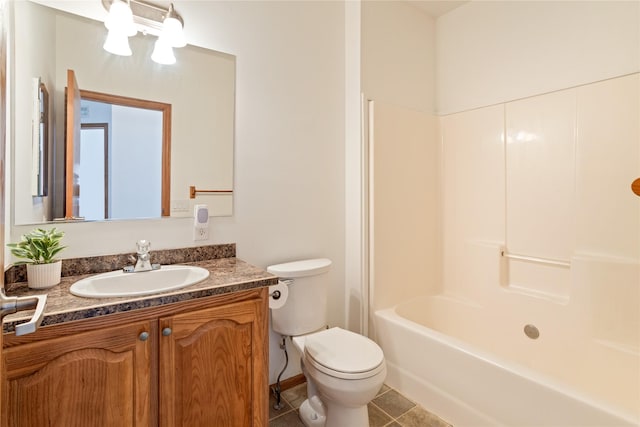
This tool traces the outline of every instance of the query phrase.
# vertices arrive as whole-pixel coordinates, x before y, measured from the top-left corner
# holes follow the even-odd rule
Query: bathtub
[[[387,383],[456,427],[471,426],[551,426],[558,427],[581,426],[639,426],[640,376],[637,350],[578,336],[575,342],[567,342],[566,334],[553,334],[561,326],[541,325],[539,339],[531,339],[523,332],[524,322],[505,321],[504,314],[499,316],[477,304],[442,295],[421,297],[388,309],[379,310],[374,313],[375,338],[384,351],[388,369]],[[511,313],[509,318],[518,319],[518,313]]]

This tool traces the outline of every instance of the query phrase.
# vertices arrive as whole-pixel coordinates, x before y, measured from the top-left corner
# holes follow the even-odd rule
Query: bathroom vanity
[[[17,322],[17,316],[7,316],[4,326],[2,426],[205,426],[266,426],[268,422],[268,286],[277,283],[276,277],[233,257],[197,261],[191,264],[209,269],[210,277],[201,282],[176,291],[143,297],[96,299],[75,297],[68,292],[69,285],[86,275],[66,276],[61,284],[49,291],[49,301],[42,326],[35,334],[18,336],[11,332]]]

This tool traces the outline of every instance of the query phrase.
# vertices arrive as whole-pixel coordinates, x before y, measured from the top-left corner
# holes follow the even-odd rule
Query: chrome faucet
[[[160,264],[152,264],[150,261],[150,256],[149,252],[150,246],[150,242],[146,240],[140,240],[136,243],[137,247],[137,259],[135,259],[135,266],[128,266],[123,268],[123,272],[128,273],[142,272],[155,270],[160,269]]]
[[[145,240],[141,240],[137,242],[137,259],[136,263],[134,267],[134,272],[140,272],[153,270],[150,261],[150,253],[149,255],[150,242]]]

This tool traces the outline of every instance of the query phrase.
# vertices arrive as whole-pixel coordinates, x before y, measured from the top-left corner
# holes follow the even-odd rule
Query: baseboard
[[[286,379],[281,381],[280,384],[280,390],[283,391],[294,387],[298,385],[303,384],[306,380],[305,376],[302,373]],[[274,383],[269,386],[269,390],[271,390],[276,384]]]

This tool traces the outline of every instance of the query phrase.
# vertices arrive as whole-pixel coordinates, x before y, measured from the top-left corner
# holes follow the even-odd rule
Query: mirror
[[[41,223],[64,216],[65,170],[64,162],[65,110],[65,89],[68,69],[74,69],[82,90],[152,101],[171,105],[170,140],[169,217],[192,216],[194,204],[207,204],[212,216],[231,215],[233,202],[233,153],[235,98],[235,56],[193,46],[175,49],[177,64],[161,65],[152,62],[150,57],[156,37],[139,34],[129,39],[133,55],[129,57],[112,56],[101,48],[107,34],[103,23],[28,1],[14,2],[13,93],[14,136],[13,141],[13,207],[15,224]],[[49,138],[47,195],[32,195],[34,163],[32,131],[34,77],[38,78],[48,89],[49,116],[48,120]],[[127,183],[140,194],[161,184],[141,170]],[[147,213],[133,214],[130,218],[149,217]],[[194,198],[190,198],[190,187],[198,188]]]

